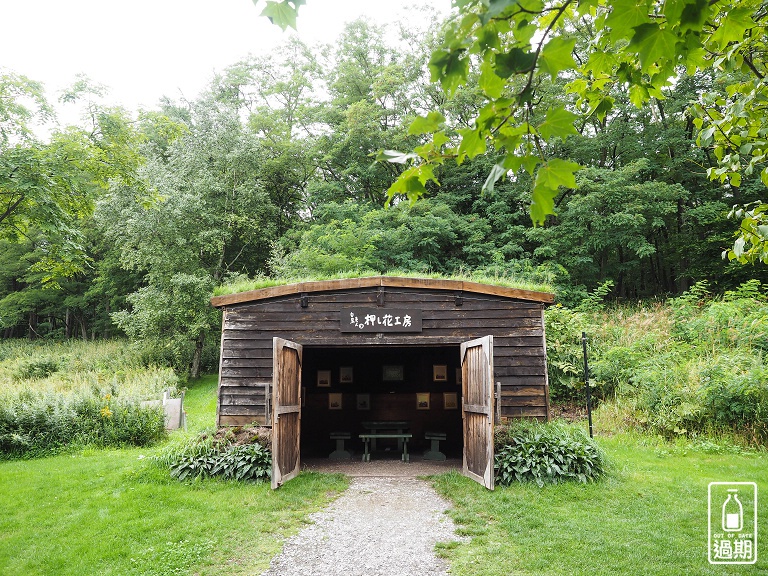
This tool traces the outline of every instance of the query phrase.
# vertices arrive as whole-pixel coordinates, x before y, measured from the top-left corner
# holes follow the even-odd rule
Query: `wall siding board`
[[[219,422],[222,426],[256,421],[266,423],[265,387],[272,379],[272,337],[277,336],[307,346],[325,347],[412,346],[453,346],[469,340],[489,335],[494,336],[494,380],[501,383],[500,412],[502,418],[530,417],[544,419],[548,417],[548,396],[546,354],[542,344],[544,337],[542,303],[507,298],[490,294],[461,293],[461,306],[456,305],[456,293],[448,290],[384,287],[384,307],[378,307],[379,287],[352,288],[336,292],[315,292],[308,295],[308,307],[302,308],[296,293],[259,301],[226,305],[222,333],[222,358],[220,367]],[[349,307],[391,308],[398,309],[416,308],[422,311],[422,333],[340,333],[341,310]]]

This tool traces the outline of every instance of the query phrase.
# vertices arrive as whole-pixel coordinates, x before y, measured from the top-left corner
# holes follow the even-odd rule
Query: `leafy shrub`
[[[145,446],[163,438],[165,433],[163,408],[142,407],[137,401],[107,396],[97,396],[85,391],[74,394],[60,394],[26,390],[18,396],[7,398],[0,407],[0,457],[10,458],[43,456],[59,452],[69,447],[93,446],[104,447]]]
[[[39,379],[46,378],[56,372],[60,369],[60,361],[55,358],[46,356],[44,357],[27,359],[19,363],[18,367],[14,373],[14,379],[17,381],[32,379]]]
[[[178,391],[179,380],[170,368],[144,367],[127,342],[118,340],[94,342],[70,341],[61,342],[14,340],[0,341],[0,458],[31,457],[56,453],[73,447],[92,446],[143,446],[162,438],[165,434],[162,408],[147,408],[140,406],[142,401],[160,397],[165,390]]]
[[[533,421],[518,421],[505,426],[497,427],[494,438],[496,454],[494,466],[497,484],[509,485],[513,482],[534,482],[539,486],[567,481],[576,481],[584,483],[597,480],[606,472],[607,461],[604,453],[583,429],[558,422],[541,423]]]
[[[581,341],[582,331],[589,331],[587,318],[583,313],[574,311],[559,304],[549,308],[545,312],[547,356],[547,361],[549,372],[550,398],[556,401],[562,401],[573,400],[581,396],[584,387],[583,360],[583,354]]]
[[[593,318],[596,333],[590,364],[593,376],[603,390],[614,392],[616,408],[621,407],[623,423],[659,434],[667,438],[694,437],[704,434],[736,434],[750,443],[763,443],[768,440],[768,369],[765,352],[768,348],[768,304],[759,281],[750,281],[718,298],[713,297],[706,282],[696,283],[689,291],[663,305],[641,308],[628,315],[627,308],[617,309]]]
[[[237,427],[220,429],[214,434],[204,433],[190,442],[170,446],[154,459],[157,464],[170,469],[171,476],[180,480],[219,476],[227,479],[260,481],[270,479],[272,462],[270,449],[271,445],[270,430],[265,428]]]

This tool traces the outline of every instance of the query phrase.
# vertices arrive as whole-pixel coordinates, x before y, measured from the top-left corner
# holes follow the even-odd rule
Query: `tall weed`
[[[141,401],[160,397],[165,390],[177,391],[179,382],[174,372],[168,368],[144,367],[125,342],[52,342],[0,341],[0,458],[30,457],[55,453],[71,447],[145,445],[161,438],[165,435],[163,409],[143,407]]]
[[[768,303],[759,282],[753,281],[720,297],[714,297],[706,282],[698,282],[688,292],[663,304],[636,308],[620,307],[593,313],[588,319],[592,329],[590,356],[591,377],[599,397],[612,403],[612,419],[620,410],[626,424],[669,437],[692,436],[700,434],[740,434],[753,443],[765,443],[768,439],[768,367],[765,354],[768,349]],[[571,345],[571,357],[576,355],[576,346]],[[568,356],[556,347],[559,357]],[[549,371],[557,375],[558,367]]]

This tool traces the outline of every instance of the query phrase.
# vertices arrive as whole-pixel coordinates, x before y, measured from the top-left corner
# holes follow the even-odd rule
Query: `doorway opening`
[[[363,451],[363,443],[358,434],[366,433],[371,422],[403,422],[412,436],[408,445],[408,451],[419,455],[432,448],[432,441],[424,436],[432,431],[446,436],[439,443],[439,450],[448,458],[461,458],[463,449],[460,349],[458,345],[434,346],[304,347],[302,367],[301,458],[327,457],[336,447],[336,441],[330,437],[335,432],[347,432],[351,436],[344,446],[358,459]],[[400,449],[395,439],[380,439],[375,457],[397,457]]]

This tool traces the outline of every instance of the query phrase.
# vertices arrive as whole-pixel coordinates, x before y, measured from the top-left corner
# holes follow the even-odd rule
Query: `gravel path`
[[[392,477],[352,477],[349,489],[325,510],[311,516],[313,523],[287,541],[281,554],[274,558],[269,569],[263,576],[402,576],[413,575],[426,576],[447,575],[447,563],[435,556],[434,548],[436,543],[457,540],[452,520],[444,513],[449,507],[426,482],[414,478]]]

